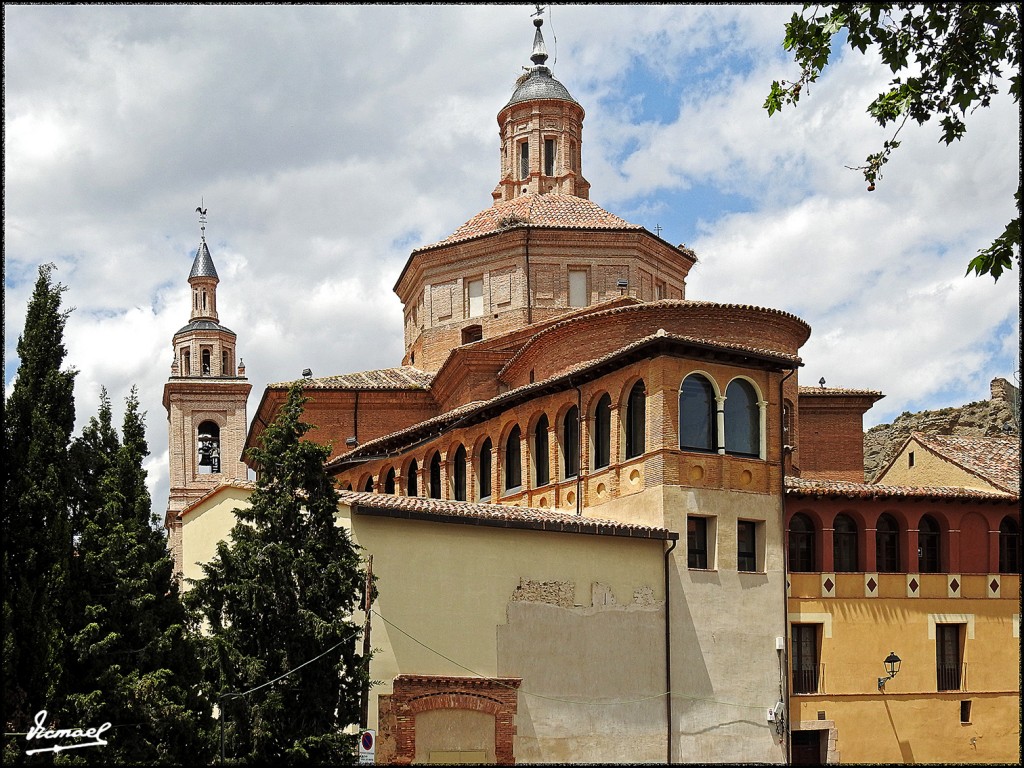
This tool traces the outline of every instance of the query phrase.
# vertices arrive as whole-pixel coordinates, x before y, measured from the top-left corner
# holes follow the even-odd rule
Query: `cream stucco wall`
[[[685,762],[785,762],[786,756],[782,735],[767,721],[766,710],[783,699],[779,684],[785,673],[784,658],[776,648],[776,638],[786,637],[782,510],[778,497],[766,494],[725,490],[662,486],[607,502],[584,512],[627,522],[659,525],[680,533],[680,541],[671,554],[670,580],[672,641],[674,760]],[[688,568],[686,536],[688,514],[708,519],[709,569]],[[757,571],[747,573],[737,571],[737,522],[749,519],[757,524]]]
[[[496,528],[357,515],[351,523],[355,541],[373,554],[373,569],[379,594],[372,620],[371,644],[378,651],[371,664],[371,677],[384,682],[372,691],[370,721],[376,720],[376,695],[391,693],[391,682],[397,674],[521,677],[515,751],[518,762],[659,760],[665,752],[663,561],[664,541]],[[351,520],[350,512],[343,506],[338,515]]]
[[[876,479],[876,483],[884,485],[901,485],[922,487],[937,486],[960,487],[999,492],[1000,490],[973,473],[968,472],[955,464],[936,455],[912,438],[903,448],[886,471]],[[910,466],[910,452],[914,455],[914,465]]]
[[[197,504],[184,515],[182,522],[182,558],[183,588],[188,590],[190,581],[201,579],[203,574],[200,564],[209,562],[215,555],[218,542],[230,540],[230,532],[236,521],[234,510],[243,505],[247,506],[251,490],[229,486],[224,486],[211,496]]]
[[[664,541],[421,521],[356,514],[342,504],[337,519],[372,559],[378,594],[371,619],[372,679],[382,682],[371,693],[369,727],[377,727],[377,696],[392,692],[391,681],[400,674],[521,678],[514,750],[518,762],[664,762],[667,750],[665,656]],[[779,700],[780,662],[774,638],[784,635],[780,510],[773,497],[743,492],[657,488],[600,506],[602,517],[653,515],[658,508],[667,528],[684,533],[669,558],[672,676],[672,746],[674,762],[781,762],[785,753],[764,712]],[[232,510],[247,499],[248,491],[229,487],[188,513],[184,528],[186,577],[202,576],[196,562],[213,557],[217,541],[226,538],[234,521]],[[686,514],[714,517],[716,567],[706,571],[686,568]],[[736,520],[760,521],[758,572],[736,572]]]

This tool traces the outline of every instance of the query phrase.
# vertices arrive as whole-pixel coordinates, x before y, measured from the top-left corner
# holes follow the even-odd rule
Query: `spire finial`
[[[536,11],[531,16],[538,17],[534,19],[534,25],[536,29],[531,57],[531,61],[538,66],[544,65],[548,57],[548,55],[541,30],[543,23],[543,19],[539,17],[543,13],[544,9],[542,5],[536,4]]]
[[[201,238],[202,242],[205,242],[205,232],[207,209],[204,205],[203,199],[201,196],[201,202],[200,206],[196,208],[196,212],[200,214],[199,218],[201,231]]]

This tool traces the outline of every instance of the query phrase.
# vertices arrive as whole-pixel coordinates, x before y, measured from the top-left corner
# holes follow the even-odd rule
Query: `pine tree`
[[[72,455],[79,480],[77,550],[74,566],[77,611],[69,631],[68,670],[70,692],[65,705],[79,723],[113,723],[106,748],[80,758],[118,764],[201,763],[213,753],[211,706],[199,694],[202,670],[198,660],[197,642],[172,576],[173,564],[152,512],[143,461],[148,454],[143,415],[139,413],[137,393],[134,388],[127,399],[120,442],[111,426],[110,402],[104,390],[99,412],[73,446]]]
[[[62,335],[70,310],[61,311],[61,295],[67,288],[50,280],[54,265],[41,265],[17,349],[20,364],[14,387],[5,404],[3,460],[5,473],[2,511],[3,663],[3,721],[6,733],[26,733],[37,711],[51,707],[62,694],[64,637],[68,607],[69,571],[72,549],[70,514],[72,482],[67,453],[75,419],[74,394],[75,370],[61,370],[66,353]],[[3,760],[7,763],[24,760],[23,741],[5,739]]]
[[[345,530],[336,524],[338,496],[323,468],[330,449],[302,438],[311,427],[301,421],[304,398],[298,386],[292,388],[281,414],[263,434],[262,445],[248,454],[260,468],[257,487],[250,499],[251,506],[238,510],[230,544],[221,541],[214,559],[204,566],[204,576],[187,595],[209,623],[211,697],[219,697],[228,738],[227,753],[244,762],[283,765],[352,763],[355,758],[355,738],[341,732],[346,725],[357,722],[364,666],[355,649],[359,627],[351,620],[362,586],[358,552]]]

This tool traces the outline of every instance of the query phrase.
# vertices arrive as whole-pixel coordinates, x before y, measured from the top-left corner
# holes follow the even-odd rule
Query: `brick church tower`
[[[205,239],[206,208],[197,208],[200,214],[201,240],[188,278],[192,296],[190,322],[174,334],[172,342],[174,353],[170,377],[164,387],[163,403],[168,415],[170,492],[165,522],[177,571],[181,570],[181,521],[177,514],[223,482],[248,479],[248,470],[241,458],[247,430],[246,405],[251,386],[246,380],[244,363],[237,356],[236,334],[219,323],[216,294],[219,278]]]

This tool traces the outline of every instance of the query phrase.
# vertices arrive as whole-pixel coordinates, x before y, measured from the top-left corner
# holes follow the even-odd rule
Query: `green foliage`
[[[1021,8],[1017,3],[849,3],[809,4],[786,25],[784,45],[801,69],[795,81],[774,81],[764,104],[770,117],[789,104],[795,105],[828,64],[834,36],[845,30],[849,47],[862,53],[873,46],[894,75],[887,88],[868,105],[867,112],[882,126],[899,123],[894,134],[879,151],[868,155],[865,164],[854,169],[862,172],[871,192],[882,177],[881,168],[900,144],[895,138],[909,119],[922,124],[938,116],[942,142],[949,144],[965,135],[967,116],[980,107],[987,107],[999,90],[999,78],[1008,74],[1010,96],[1019,104],[1021,80]],[[1008,223],[1003,233],[971,261],[966,273],[989,274],[996,280],[1020,258],[1020,186],[1015,196],[1017,216]]]
[[[34,715],[60,695],[63,678],[64,627],[67,623],[69,581],[72,541],[70,516],[72,481],[68,459],[68,447],[75,417],[73,392],[75,372],[61,369],[66,353],[62,337],[69,312],[59,309],[64,286],[50,282],[54,265],[41,266],[17,349],[20,363],[14,387],[5,404],[4,445],[4,499],[2,507],[3,661],[3,721],[6,732],[26,732]],[[4,741],[4,763],[24,759],[20,744]]]
[[[337,494],[323,467],[330,449],[302,438],[311,427],[301,421],[303,398],[300,387],[292,387],[280,416],[264,431],[261,446],[249,454],[261,471],[249,508],[239,509],[230,544],[220,541],[215,558],[204,566],[204,578],[196,582],[185,599],[203,615],[209,630],[207,665],[211,699],[221,699],[227,754],[247,763],[270,763],[287,765],[348,763],[355,759],[355,739],[340,732],[358,719],[360,691],[366,668],[355,650],[359,629],[350,617],[359,600],[362,583],[359,556],[346,531],[336,524]]]
[[[211,705],[198,695],[201,677],[195,628],[191,627],[172,575],[173,565],[163,536],[153,515],[142,462],[148,454],[143,416],[134,388],[127,400],[120,441],[112,426],[107,392],[102,392],[98,418],[94,417],[70,450],[78,479],[76,529],[77,555],[74,561],[74,612],[69,630],[67,699],[62,710],[78,724],[115,724],[106,746],[91,753],[68,756],[73,763],[91,760],[120,764],[157,764],[201,762],[213,753]]]
[[[195,763],[212,755],[210,706],[199,697],[200,668],[192,629],[180,601],[165,540],[152,517],[143,461],[149,451],[135,390],[127,400],[121,440],[112,425],[110,402],[104,390],[98,411],[78,439],[71,439],[75,416],[73,392],[75,371],[61,371],[66,352],[62,337],[69,312],[59,309],[64,286],[51,284],[53,265],[41,266],[18,347],[20,363],[12,393],[4,405],[3,622],[4,729],[9,734],[25,734],[40,710],[47,710],[46,726],[56,729],[89,728],[111,723],[106,746],[27,758],[24,737],[4,739],[4,764],[50,761],[61,764]]]

